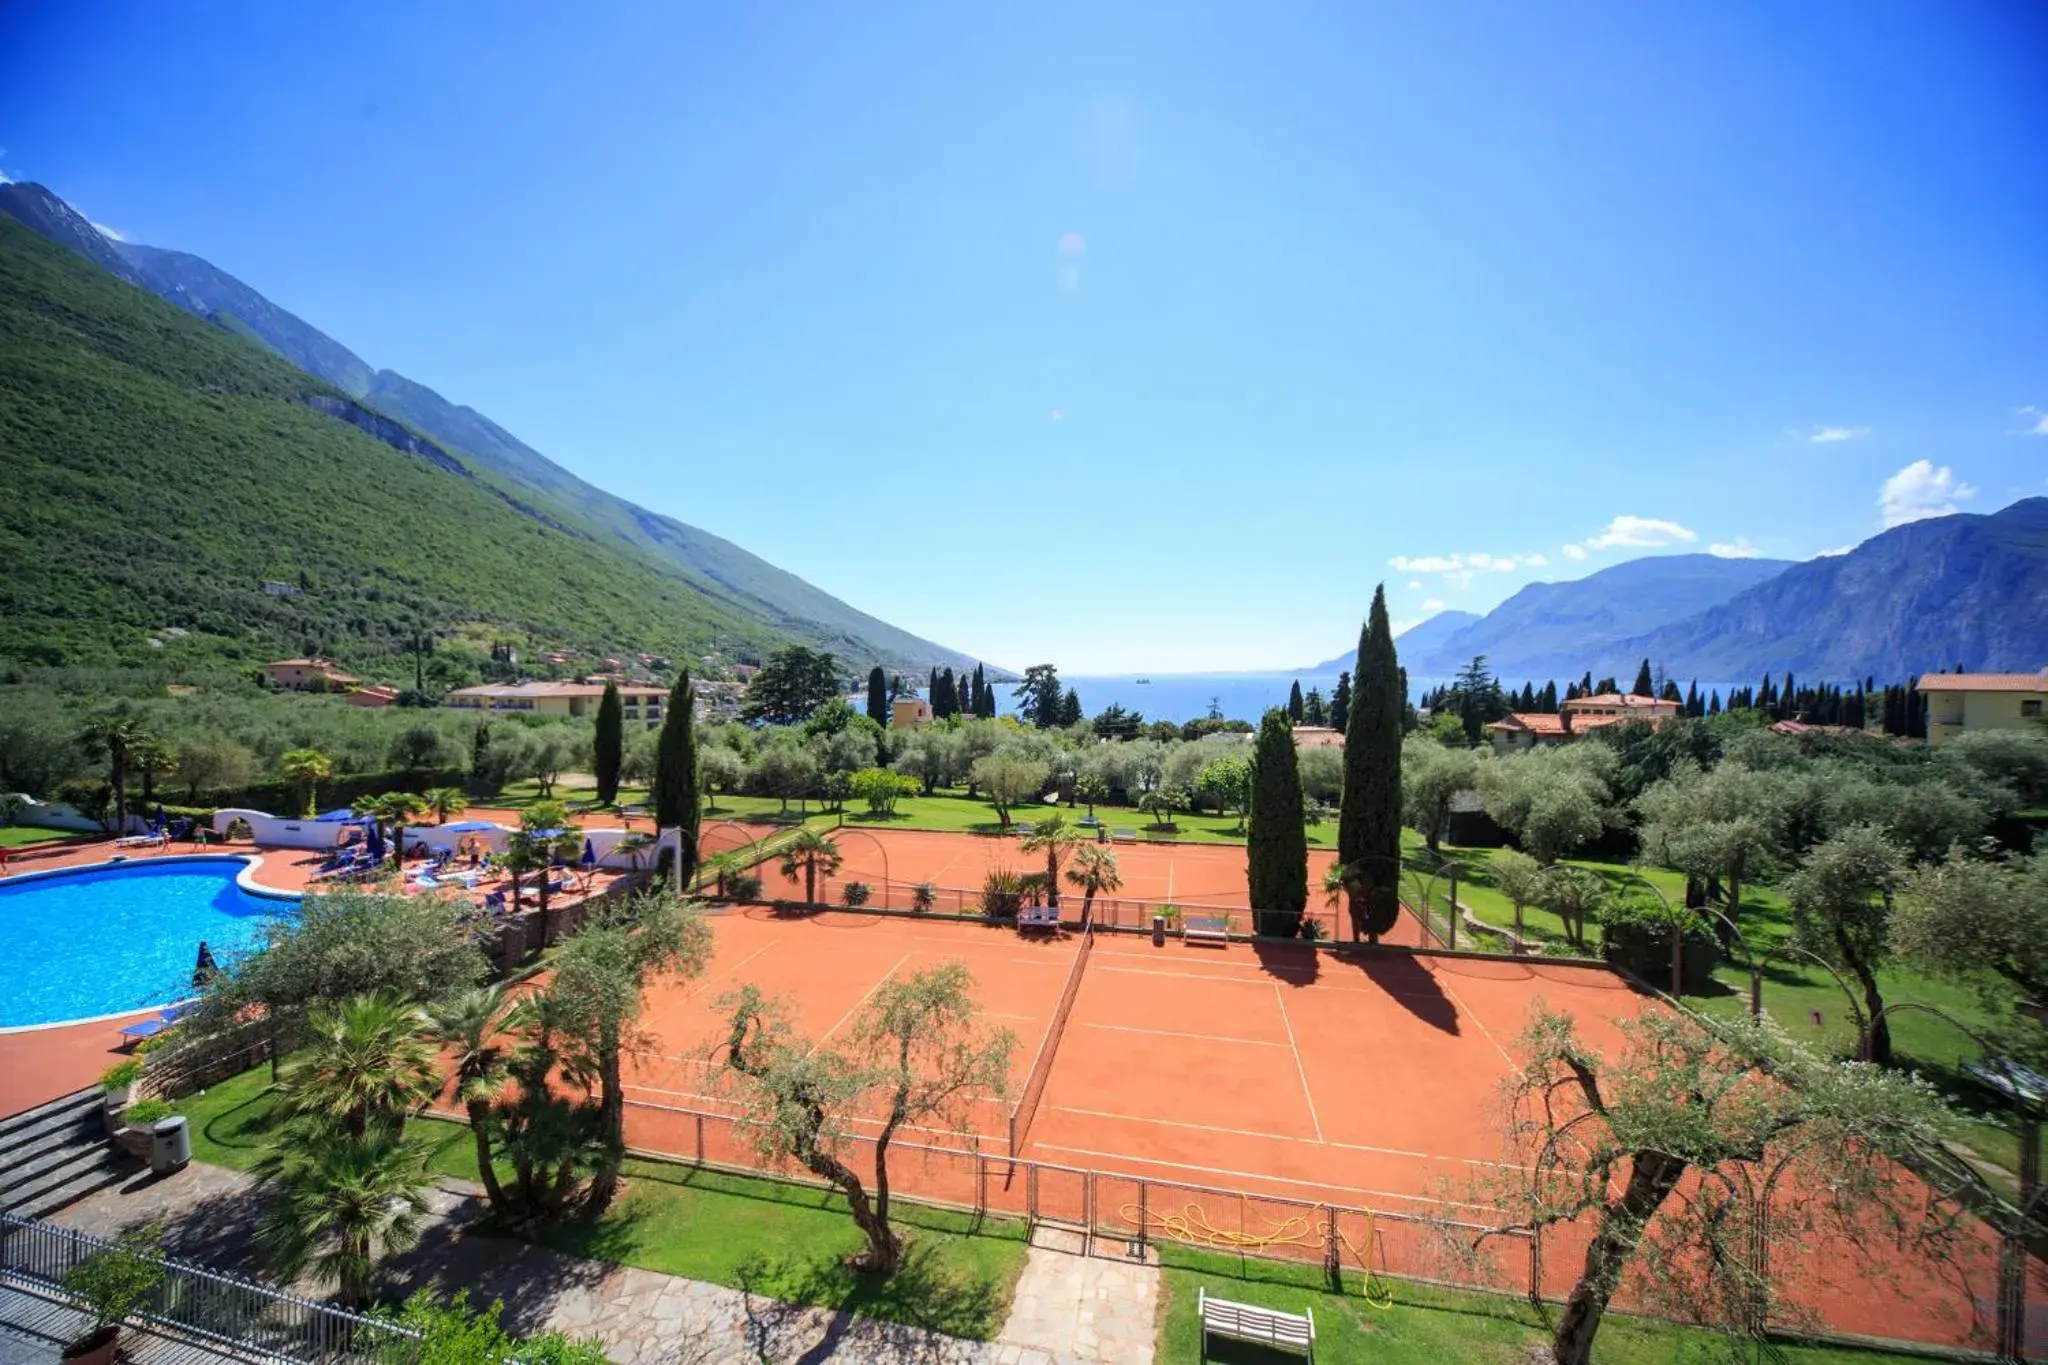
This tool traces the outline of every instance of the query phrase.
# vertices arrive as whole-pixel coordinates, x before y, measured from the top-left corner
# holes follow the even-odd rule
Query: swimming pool
[[[248,861],[240,856],[148,859],[12,877],[0,882],[0,1014],[0,1028],[92,1018],[169,1003],[192,995],[192,974],[202,940],[222,965],[261,942],[268,922],[296,908],[296,897],[251,893],[236,882]]]

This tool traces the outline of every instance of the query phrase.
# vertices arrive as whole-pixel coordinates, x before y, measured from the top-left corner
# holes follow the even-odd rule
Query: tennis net
[[[1010,1155],[1014,1159],[1020,1155],[1052,1066],[1065,1027],[1074,1005],[1093,943],[1093,928],[1083,928],[1079,949],[1071,966],[1053,1017],[1045,1033],[1017,1101],[1009,1111],[1008,1130]]]

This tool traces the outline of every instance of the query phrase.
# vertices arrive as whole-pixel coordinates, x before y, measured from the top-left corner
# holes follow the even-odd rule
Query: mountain
[[[108,239],[62,200],[39,184],[0,184],[0,211],[110,272],[236,335],[255,341],[355,400],[412,428],[527,504],[545,508],[554,522],[652,557],[678,577],[773,631],[833,649],[851,664],[875,660],[902,667],[973,667],[974,659],[874,618],[716,535],[630,503],[571,474],[485,416],[393,371],[375,369],[343,345],[198,255]]]
[[[1411,657],[1428,657],[1434,654],[1445,640],[1483,619],[1477,614],[1458,610],[1445,610],[1434,615],[1396,636],[1396,646],[1405,667]],[[1355,647],[1342,654],[1303,671],[1324,674],[1355,669],[1357,653]]]
[[[1449,677],[1476,655],[1485,655],[1495,674],[1505,680],[1572,678],[1609,656],[1616,645],[1724,602],[1788,569],[1791,562],[1691,554],[1642,558],[1618,564],[1570,582],[1529,584],[1481,619],[1466,613],[1442,613],[1396,640],[1401,662],[1412,678]],[[1431,629],[1448,616],[1456,628]],[[1631,675],[1640,655],[1629,659]]]
[[[790,635],[634,548],[592,534],[261,347],[125,283],[8,219],[0,217],[0,461],[11,489],[0,508],[0,657],[15,663],[122,668],[155,665],[190,672],[318,649],[387,681],[410,678],[394,661],[422,622],[451,632],[437,658],[479,660],[501,638],[528,650],[569,647],[593,656],[630,650],[688,659],[715,647],[729,656],[786,643]]]
[[[1773,671],[1840,681],[1871,675],[1885,681],[1958,665],[1977,671],[2033,671],[2048,663],[2048,497],[2023,500],[1991,515],[1958,514],[1910,523],[1873,536],[1848,554],[1807,561],[1704,611],[1623,642],[1603,655],[1610,671],[1650,656],[1675,675],[1745,681]]]

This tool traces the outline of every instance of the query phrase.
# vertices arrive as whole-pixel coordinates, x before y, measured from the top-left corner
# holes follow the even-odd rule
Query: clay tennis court
[[[703,978],[654,990],[642,1020],[656,1042],[628,1071],[628,1140],[637,1148],[728,1164],[755,1164],[754,1146],[716,1069],[726,1023],[718,998],[743,982],[782,998],[804,1037],[831,1043],[883,981],[954,960],[968,965],[987,1024],[1014,1033],[1009,1100],[980,1099],[956,1130],[921,1128],[900,1133],[890,1168],[896,1190],[910,1196],[1091,1227],[1102,1237],[1204,1241],[1205,1229],[1270,1238],[1269,1253],[1317,1259],[1318,1239],[1304,1231],[1326,1205],[1345,1239],[1344,1262],[1411,1277],[1443,1272],[1432,1236],[1415,1219],[1501,1155],[1499,1095],[1516,1039],[1537,1003],[1574,1015],[1587,1039],[1605,1050],[1642,1000],[1604,969],[1461,956],[1317,951],[1305,945],[1199,945],[1121,933],[1030,935],[971,921],[836,911],[790,914],[755,905],[714,914],[715,957]],[[1831,1247],[1787,1270],[1815,1281],[1797,1292],[1838,1331],[1954,1345],[1969,1340],[1968,1295],[1953,1278],[1929,1278],[1916,1292],[1869,1295],[1854,1248]],[[1562,1296],[1576,1275],[1584,1241],[1566,1230],[1546,1245],[1539,1276],[1546,1295]],[[1490,1285],[1507,1293],[1525,1289],[1530,1271],[1525,1243],[1509,1245]],[[1973,1249],[1970,1288],[1988,1293],[1987,1247]],[[1025,1096],[1018,1150],[1010,1152],[1012,1104]],[[872,1161],[863,1146],[851,1155],[866,1177]]]
[[[910,908],[914,886],[931,885],[939,912],[969,912],[978,907],[984,880],[990,871],[1043,872],[1045,855],[1024,850],[1019,837],[930,831],[872,830],[849,826],[824,830],[840,848],[841,864],[836,873],[818,878],[817,899],[822,904],[843,904],[845,886],[856,881],[869,887],[871,907]],[[1095,897],[1097,925],[1139,925],[1160,905],[1172,904],[1188,909],[1250,910],[1243,846],[1139,841],[1106,844],[1116,858],[1121,887]],[[785,878],[773,857],[755,869],[763,879],[763,898],[802,900],[805,894],[803,874]],[[728,825],[707,827],[702,838],[707,853],[733,848],[772,832],[762,827]],[[1308,870],[1313,913],[1332,921],[1314,890],[1335,855],[1330,850],[1310,850]],[[1082,894],[1062,877],[1062,904],[1078,906]],[[1235,928],[1249,932],[1248,914]]]

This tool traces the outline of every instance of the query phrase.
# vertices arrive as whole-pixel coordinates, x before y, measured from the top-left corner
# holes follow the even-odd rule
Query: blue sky
[[[0,13],[0,172],[43,182],[121,234],[205,255],[359,352],[486,413],[586,479],[720,533],[903,627],[1013,666],[1050,658],[1071,672],[1298,666],[1346,647],[1378,580],[1402,622],[1661,549],[1805,556],[1855,542],[1893,520],[2048,491],[2048,18],[2024,4],[824,6],[450,6],[372,1],[345,6],[12,4]]]

